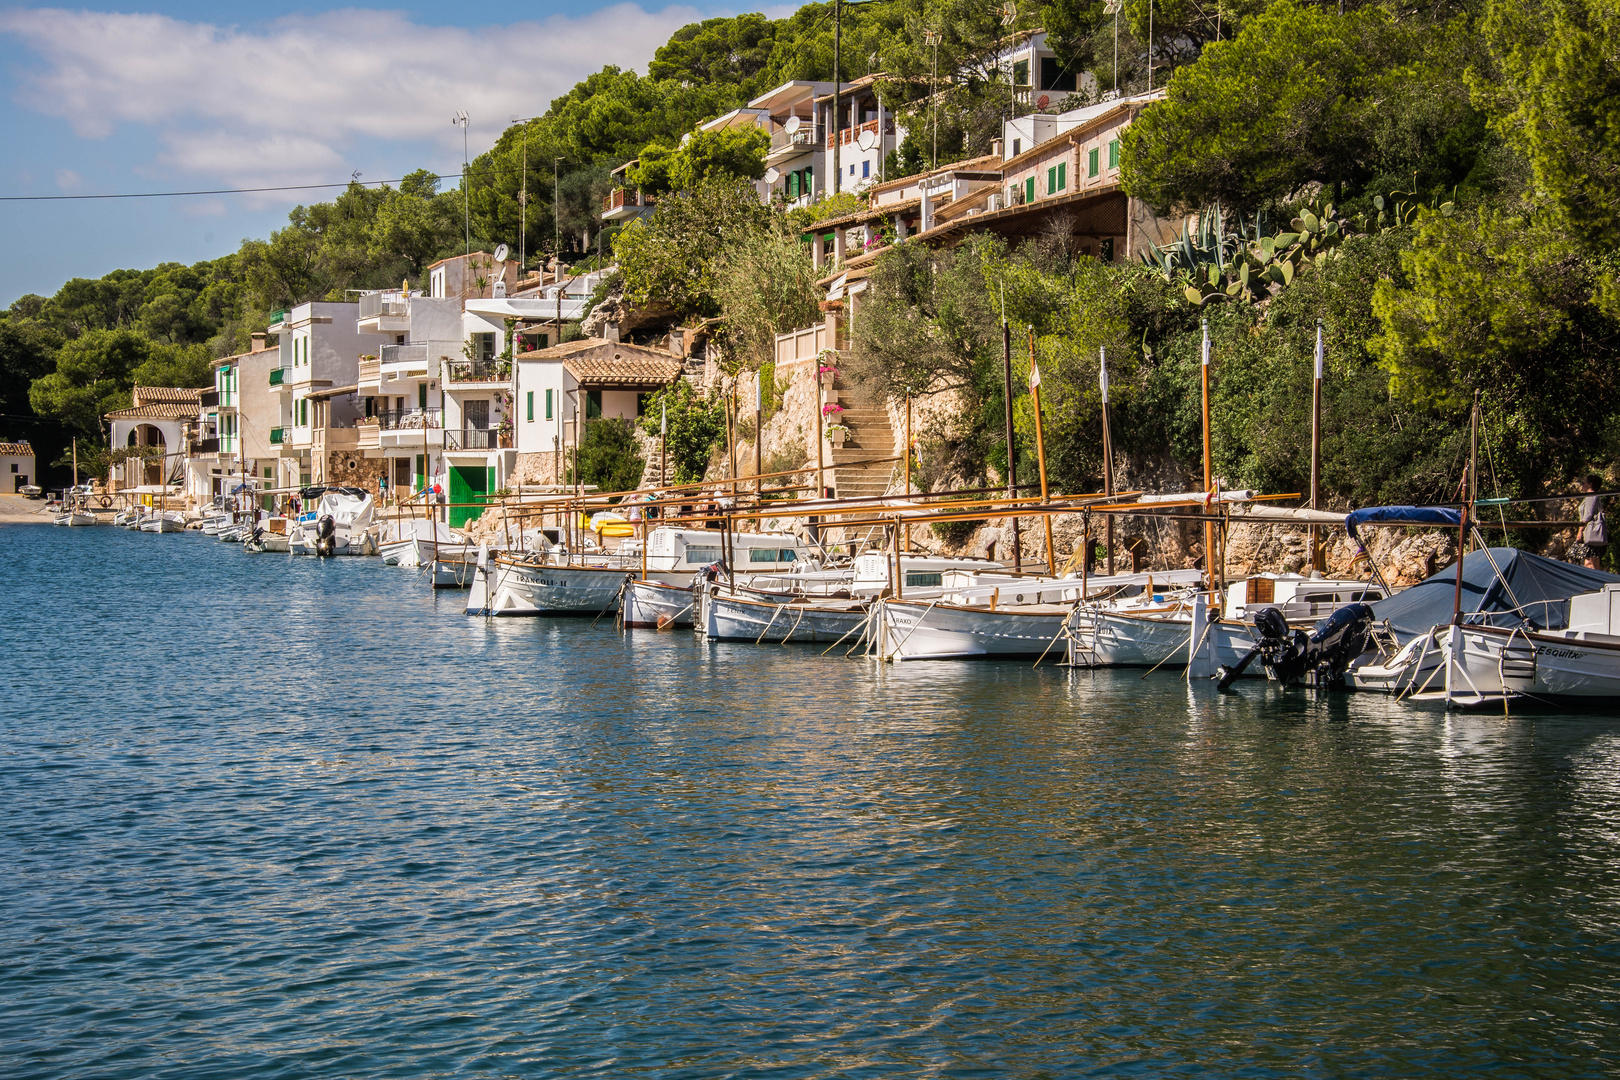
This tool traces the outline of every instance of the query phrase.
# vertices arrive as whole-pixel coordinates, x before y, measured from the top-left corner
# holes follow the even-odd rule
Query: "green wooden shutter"
[[[534,391],[528,391],[526,395],[526,419],[531,423],[534,419]]]
[[[1032,176],[1025,181],[1025,199],[1026,203],[1033,203],[1035,200],[1035,178]]]
[[[1088,159],[1089,177],[1095,177],[1099,175],[1100,167],[1099,168],[1100,151],[1095,148],[1089,151]]]
[[[1050,195],[1056,193],[1056,167],[1048,167],[1046,182],[1047,180],[1047,193]]]
[[[549,420],[553,419],[553,389],[548,388],[545,393],[545,419]]]
[[[426,410],[428,402],[428,389],[426,383],[421,383],[418,388],[419,408]]]
[[[1057,186],[1060,191],[1066,189],[1066,162],[1060,162],[1057,167]]]
[[[1117,168],[1119,164],[1119,139],[1114,139],[1109,142],[1108,147],[1109,151],[1108,160],[1108,166],[1110,169]]]

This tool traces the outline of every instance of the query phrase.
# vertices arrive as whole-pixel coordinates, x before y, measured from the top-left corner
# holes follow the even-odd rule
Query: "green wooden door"
[[[449,497],[448,524],[454,529],[481,515],[482,507],[454,504],[481,503],[488,497],[493,470],[477,464],[477,466],[451,466],[449,473]]]

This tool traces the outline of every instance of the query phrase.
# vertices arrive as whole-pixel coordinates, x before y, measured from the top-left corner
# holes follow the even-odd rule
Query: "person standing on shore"
[[[1601,562],[1609,544],[1601,498],[1596,494],[1601,488],[1602,481],[1598,475],[1587,475],[1584,484],[1585,490],[1589,493],[1580,505],[1580,519],[1582,526],[1581,540],[1585,549],[1585,565],[1592,569],[1601,569]]]

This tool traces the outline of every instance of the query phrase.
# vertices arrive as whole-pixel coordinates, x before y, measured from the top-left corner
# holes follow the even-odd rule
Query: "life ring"
[[[103,495],[99,500],[99,505],[103,508],[110,508],[112,504],[112,499],[108,496]]]

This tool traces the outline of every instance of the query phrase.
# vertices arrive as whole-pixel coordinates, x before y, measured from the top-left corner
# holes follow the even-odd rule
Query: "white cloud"
[[[83,184],[82,176],[72,169],[62,168],[55,170],[54,179],[59,190],[65,192],[74,192],[81,188]]]
[[[441,157],[459,161],[461,136],[449,120],[458,109],[470,113],[474,153],[490,145],[512,115],[536,115],[579,80],[607,63],[640,69],[674,29],[701,16],[694,8],[671,6],[653,13],[627,3],[580,15],[476,29],[421,26],[400,13],[356,10],[283,18],[256,29],[216,26],[152,14],[112,14],[54,9],[0,10],[0,32],[20,38],[44,63],[39,69],[18,71],[21,103],[66,120],[80,137],[103,138],[123,124],[149,125],[161,141],[157,163],[177,172],[245,185],[342,179],[360,146],[432,147]]]

